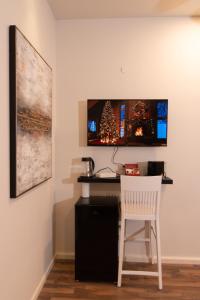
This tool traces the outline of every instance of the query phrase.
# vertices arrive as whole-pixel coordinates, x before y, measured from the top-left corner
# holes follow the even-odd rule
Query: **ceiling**
[[[60,20],[63,19],[81,19],[112,18],[144,17],[161,16],[200,16],[200,0],[47,0],[56,18]]]

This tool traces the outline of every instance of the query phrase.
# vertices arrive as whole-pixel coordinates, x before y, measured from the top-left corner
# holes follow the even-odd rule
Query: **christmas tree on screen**
[[[105,103],[101,117],[100,126],[100,130],[99,135],[100,133],[100,139],[102,143],[109,144],[115,144],[115,143],[119,137],[119,134],[117,129],[116,120],[111,104],[111,103],[109,100],[105,102]]]

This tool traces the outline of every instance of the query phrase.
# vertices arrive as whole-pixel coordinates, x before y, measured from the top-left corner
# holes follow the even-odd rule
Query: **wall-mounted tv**
[[[107,99],[97,100],[88,100],[87,105],[88,120],[87,121],[87,142],[88,146],[167,146],[168,104],[168,100],[164,99],[140,99],[128,100],[120,99],[122,100]]]

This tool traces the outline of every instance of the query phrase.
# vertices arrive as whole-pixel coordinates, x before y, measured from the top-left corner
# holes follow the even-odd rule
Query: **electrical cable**
[[[115,157],[119,149],[119,147],[117,146],[115,146],[113,152],[112,156],[111,161],[113,164],[124,166],[125,165],[119,162],[115,162]]]
[[[109,169],[110,171],[116,174],[115,170],[114,172],[110,167],[105,167],[103,168],[102,168],[95,172],[95,175],[103,170]]]
[[[119,148],[118,146],[114,146],[114,148],[111,159],[112,164],[117,165],[122,165],[120,166],[124,167],[124,164],[117,162],[115,162],[115,157],[119,149]],[[119,173],[113,170],[109,167],[105,167],[103,168],[102,168],[97,171],[96,171],[94,175],[95,175],[100,172],[107,169],[111,171],[111,172],[116,174],[119,175]]]

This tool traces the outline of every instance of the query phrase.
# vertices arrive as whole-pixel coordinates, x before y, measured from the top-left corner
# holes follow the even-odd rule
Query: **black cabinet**
[[[117,281],[118,257],[118,197],[102,196],[92,196],[88,198],[80,198],[75,207],[75,280],[110,281],[114,282]]]

